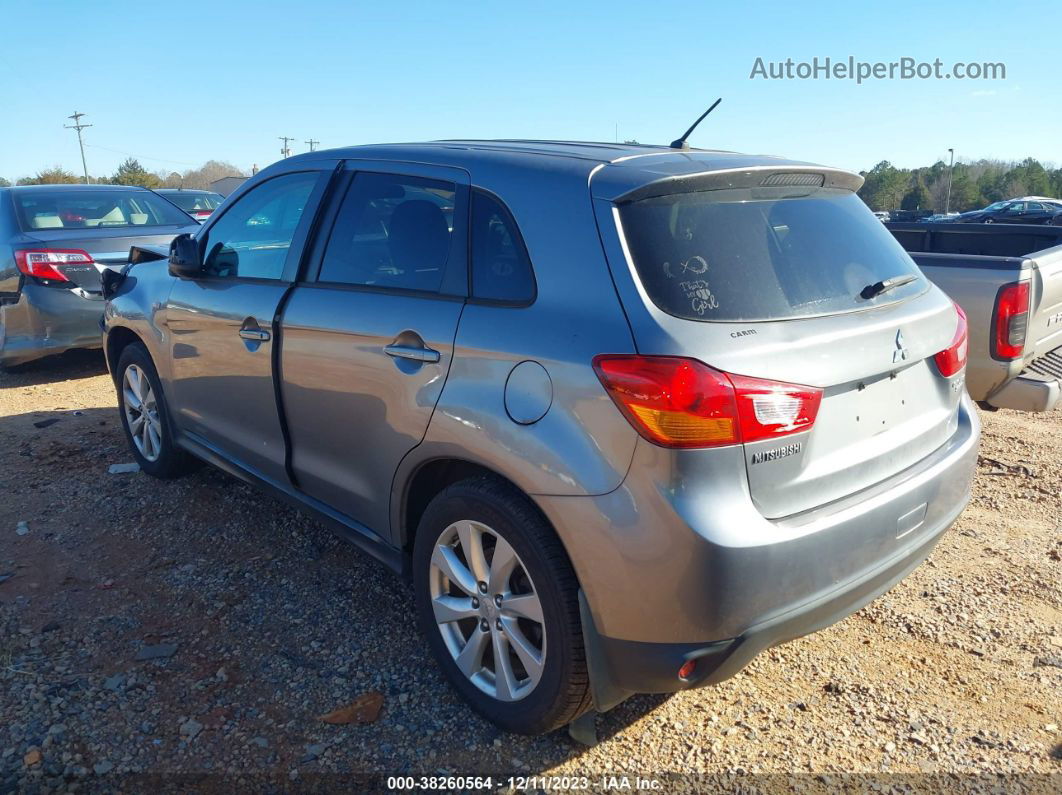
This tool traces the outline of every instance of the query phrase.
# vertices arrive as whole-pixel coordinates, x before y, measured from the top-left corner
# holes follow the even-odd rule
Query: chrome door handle
[[[384,352],[391,357],[400,358],[429,363],[440,362],[440,352],[429,348],[395,344],[391,344],[384,347]]]
[[[260,329],[240,329],[239,334],[240,337],[246,340],[261,342],[268,341],[270,338],[270,332]]]

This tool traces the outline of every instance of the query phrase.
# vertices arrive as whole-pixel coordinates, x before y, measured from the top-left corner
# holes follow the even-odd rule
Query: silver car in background
[[[845,171],[769,157],[663,147],[535,141],[445,141],[321,151],[283,160],[248,180],[196,234],[176,238],[167,257],[142,251],[106,305],[106,351],[132,453],[147,473],[172,478],[203,459],[304,508],[412,580],[420,625],[446,676],[475,709],[508,731],[544,733],[640,692],[671,692],[722,681],[768,647],[828,626],[886,591],[921,562],[967,503],[980,426],[963,387],[967,331],[962,313],[931,283],[855,194],[863,179]]]

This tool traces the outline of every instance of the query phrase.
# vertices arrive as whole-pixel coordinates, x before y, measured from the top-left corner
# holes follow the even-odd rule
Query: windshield
[[[169,192],[162,194],[165,198],[187,212],[202,211],[213,211],[219,206],[223,199],[219,194],[211,193],[194,193],[180,191],[176,192]]]
[[[793,318],[844,312],[888,304],[923,292],[928,284],[911,259],[857,196],[849,191],[819,188],[758,188],[692,192],[656,197],[620,206],[621,224],[635,268],[648,295],[661,310],[681,318],[705,321],[742,321]],[[915,280],[888,289],[866,290],[877,283],[913,275]]]
[[[1001,209],[1011,203],[1007,201],[1000,201],[991,204],[983,209],[982,212],[987,211],[993,211]]]
[[[57,188],[53,190],[37,189],[14,192],[14,203],[22,230],[76,228],[101,228],[150,226],[187,225],[191,223],[187,215],[162,198],[146,190],[102,190]]]

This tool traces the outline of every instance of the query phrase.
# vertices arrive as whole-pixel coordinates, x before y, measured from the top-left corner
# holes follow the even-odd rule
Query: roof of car
[[[693,149],[679,150],[665,146],[620,143],[519,139],[453,139],[423,142],[371,144],[316,151],[297,155],[293,159],[309,159],[323,156],[360,158],[379,155],[388,159],[412,155],[433,157],[460,152],[464,158],[479,160],[499,160],[515,154],[536,156],[538,160],[576,160],[594,164],[611,163],[633,157],[670,155],[676,158],[696,154],[733,155],[737,153],[720,150]]]
[[[24,191],[25,190],[29,191],[43,189],[57,189],[84,190],[88,189],[97,190],[124,191],[144,191],[148,189],[138,186],[131,186],[107,184],[60,183],[49,183],[47,184],[24,185],[10,186],[12,190]]]
[[[465,167],[505,167],[514,169],[529,168],[579,174],[588,177],[595,172],[594,183],[608,196],[617,196],[647,183],[711,172],[776,168],[788,170],[799,167],[843,175],[850,184],[861,184],[862,178],[850,172],[768,155],[752,155],[722,150],[700,149],[675,149],[668,146],[639,144],[516,139],[478,140],[461,139],[414,143],[393,143],[346,147],[300,154],[280,162],[287,164],[302,161],[326,159],[364,159],[390,161],[408,161]]]
[[[165,193],[210,194],[217,195],[216,192],[203,189],[199,189],[169,188],[158,188],[153,190],[157,193]]]

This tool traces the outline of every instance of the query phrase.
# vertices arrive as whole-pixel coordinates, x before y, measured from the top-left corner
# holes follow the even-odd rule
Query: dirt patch
[[[444,683],[415,627],[411,597],[404,583],[311,520],[209,467],[180,481],[160,482],[138,474],[109,475],[108,466],[129,461],[102,360],[90,354],[15,375],[0,374],[0,642],[0,789],[53,786],[81,778],[154,774],[207,776],[198,783],[262,775],[282,785],[349,782],[355,774],[537,774],[591,776],[634,774],[662,777],[670,786],[707,787],[708,776],[784,774],[796,778],[751,780],[770,790],[774,784],[820,786],[830,776],[892,776],[884,782],[972,787],[1001,772],[1009,789],[1050,789],[1062,772],[1062,699],[1062,412],[1034,416],[1005,411],[983,415],[985,430],[972,504],[925,565],[891,592],[836,627],[762,654],[745,672],[720,686],[671,697],[637,696],[597,720],[604,741],[587,750],[560,733],[542,739],[504,736],[465,707]],[[329,725],[318,719],[374,692],[383,698],[382,710],[372,722]],[[862,788],[867,778],[832,779]]]

